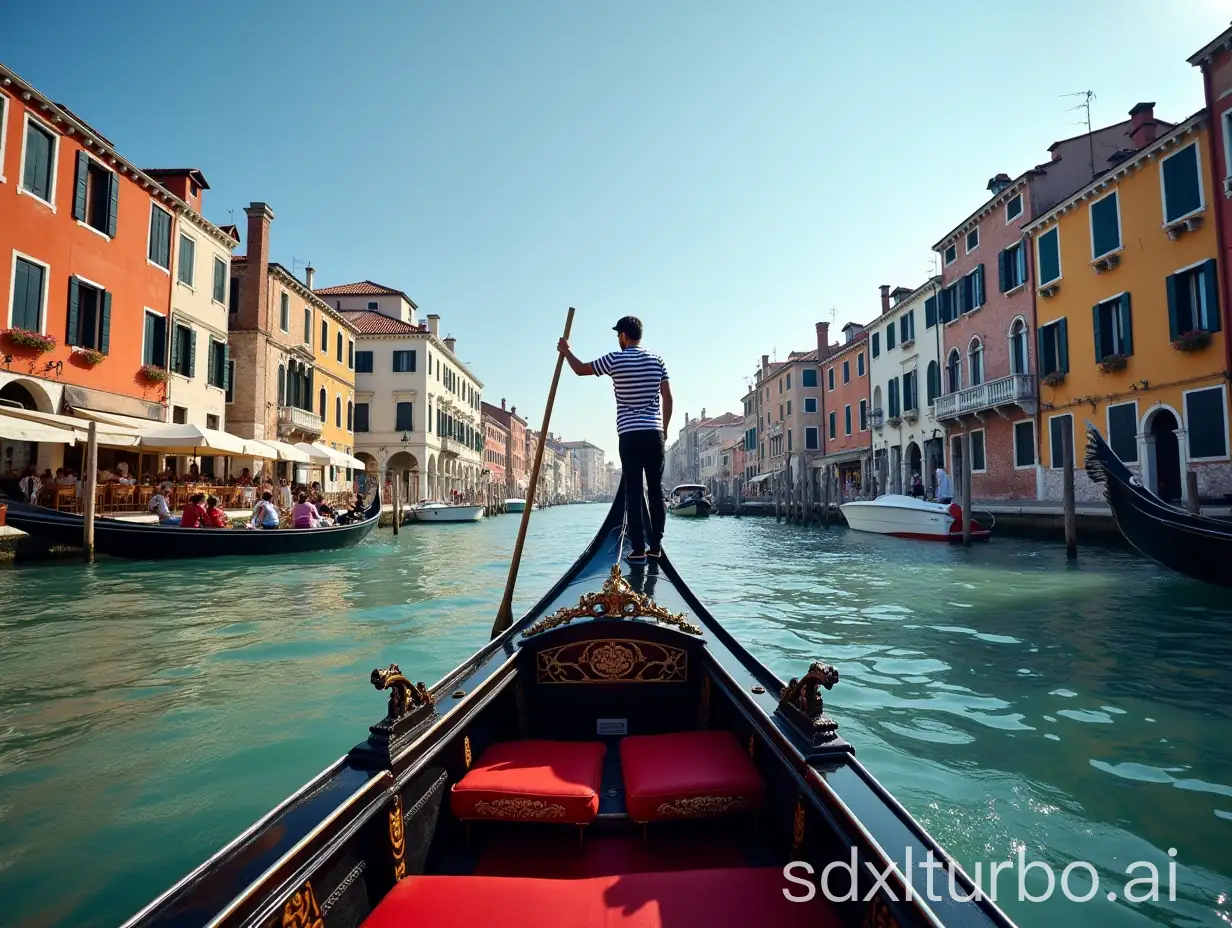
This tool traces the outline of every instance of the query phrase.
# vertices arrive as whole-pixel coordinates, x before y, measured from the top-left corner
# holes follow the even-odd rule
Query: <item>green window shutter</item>
[[[189,354],[187,370],[187,376],[191,378],[195,376],[195,366],[197,335],[195,329],[190,329],[189,342]]]
[[[1097,259],[1121,246],[1118,224],[1118,194],[1114,192],[1090,207],[1090,220],[1092,229],[1093,259]]]
[[[925,300],[925,314],[926,328],[931,328],[935,326],[937,322],[937,297],[930,297]]]
[[[1169,328],[1169,341],[1175,341],[1180,333],[1178,319],[1178,298],[1177,275],[1171,275],[1166,278],[1166,286]]]
[[[1195,142],[1162,162],[1164,193],[1166,207],[1165,222],[1172,222],[1201,208],[1202,204],[1199,186],[1198,147]]]
[[[1048,326],[1041,326],[1037,331],[1037,341],[1038,345],[1037,358],[1037,363],[1038,371],[1041,376],[1051,373],[1051,369],[1047,366],[1048,353],[1047,348],[1047,336],[1050,330]]]
[[[229,392],[231,389],[231,369],[229,353],[229,346],[223,344],[222,348],[223,358],[223,390]]]
[[[1057,357],[1058,369],[1063,373],[1068,373],[1069,369],[1067,328],[1067,318],[1062,318],[1057,321],[1058,331],[1058,340]]]
[[[998,255],[999,290],[1003,293],[1009,289],[1009,278],[1008,269],[1010,256],[1008,252],[1003,250]]]
[[[76,277],[70,277],[69,284],[69,297],[65,345],[77,345],[77,330],[79,325],[80,307],[80,285]]]
[[[112,303],[112,293],[104,291],[101,296],[99,351],[106,355],[109,351],[109,337]]]
[[[1221,320],[1217,263],[1215,259],[1210,259],[1202,265],[1203,280],[1208,309],[1208,331],[1219,331],[1221,327]]]
[[[177,371],[180,369],[180,340],[176,329],[172,327],[171,334],[170,368]]]
[[[117,230],[118,214],[118,202],[120,186],[119,175],[113,172],[109,176],[109,203],[107,215],[107,235],[114,238]]]
[[[1120,300],[1118,308],[1121,330],[1123,334],[1122,354],[1133,355],[1132,318],[1130,293],[1125,293]]]
[[[28,330],[32,329],[29,323],[30,316],[28,308],[30,301],[30,279],[31,265],[20,259],[16,259],[14,275],[13,316],[12,323],[14,327]]]
[[[86,217],[89,159],[85,151],[78,151],[76,155],[76,167],[74,196],[72,210],[72,215],[75,220],[84,221]]]
[[[1092,307],[1093,323],[1094,347],[1095,360],[1098,364],[1103,358],[1100,318],[1100,303]]]
[[[978,265],[975,277],[975,291],[973,302],[973,306],[978,307],[983,305],[986,301],[985,276],[985,265],[982,263]]]

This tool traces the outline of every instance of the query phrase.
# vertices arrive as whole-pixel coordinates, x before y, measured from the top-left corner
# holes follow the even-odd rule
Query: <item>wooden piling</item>
[[[971,542],[971,525],[972,473],[970,455],[970,426],[964,426],[962,434],[961,445],[962,453],[961,470],[962,474],[961,493],[962,522],[963,544],[969,546]]]
[[[1063,503],[1065,543],[1067,558],[1074,559],[1077,553],[1076,534],[1076,520],[1074,478],[1074,460],[1073,439],[1071,429],[1067,428],[1062,430]]]
[[[400,526],[400,506],[399,495],[400,477],[395,476],[391,484],[393,514],[393,532],[395,536],[399,534]]]
[[[781,522],[781,512],[780,508],[781,502],[782,476],[782,470],[774,475],[774,502],[773,504],[776,522],[777,523]]]
[[[85,466],[85,478],[83,484],[85,495],[83,502],[83,557],[86,562],[94,561],[95,545],[95,508],[97,489],[98,456],[97,435],[97,422],[90,421],[88,429],[88,441]]]
[[[1187,507],[1189,512],[1196,515],[1200,513],[1200,506],[1197,473],[1193,470],[1187,470],[1186,475],[1187,501]]]
[[[823,525],[828,528],[830,524],[830,466],[826,465],[822,470],[821,474],[821,478],[823,482],[823,499],[822,503]]]

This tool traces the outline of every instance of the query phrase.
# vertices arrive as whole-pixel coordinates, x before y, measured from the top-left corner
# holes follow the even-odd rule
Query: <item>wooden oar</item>
[[[551,415],[565,356],[559,352],[539,434],[528,490],[502,601],[490,637],[495,638],[512,625],[512,600],[539,477]],[[563,337],[567,340],[570,335],[575,309],[569,307]]]

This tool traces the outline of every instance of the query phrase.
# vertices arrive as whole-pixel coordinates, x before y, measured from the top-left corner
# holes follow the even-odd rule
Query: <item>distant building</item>
[[[606,475],[605,454],[603,449],[586,441],[571,441],[563,443],[565,447],[571,449],[579,467],[580,477],[580,492],[583,498],[596,499],[606,495],[607,490],[605,480]]]
[[[843,325],[844,342],[828,345],[828,325],[820,322],[817,326],[817,359],[820,364],[822,403],[825,422],[822,441],[824,453],[812,459],[812,466],[831,473],[838,487],[852,486],[855,492],[867,493],[871,485],[871,424],[868,417],[869,387],[869,333],[865,327],[854,323]],[[888,408],[901,416],[902,408],[898,403]]]
[[[504,423],[489,413],[485,409],[482,414],[485,447],[482,453],[483,467],[488,475],[489,483],[499,489],[503,497],[507,498],[507,486],[508,482],[507,459],[510,438],[509,429]],[[489,404],[483,404],[485,408]]]
[[[516,413],[516,406],[506,408],[506,401],[503,397],[499,407],[485,402],[481,405],[483,414],[491,417],[502,425],[507,441],[505,452],[505,482],[507,498],[525,498],[529,481],[529,473],[532,462],[533,448],[528,455],[526,421]]]

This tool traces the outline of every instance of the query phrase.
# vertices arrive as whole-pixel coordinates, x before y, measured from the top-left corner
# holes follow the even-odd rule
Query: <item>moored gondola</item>
[[[122,558],[143,560],[204,557],[296,554],[349,547],[361,542],[377,527],[380,510],[379,496],[374,494],[361,519],[342,525],[309,529],[246,530],[238,529],[185,528],[110,518],[96,518],[94,524],[95,550],[99,553]],[[8,524],[49,545],[81,546],[83,537],[83,518],[79,515],[8,500]]]
[[[1103,484],[1106,497],[1120,531],[1135,549],[1164,566],[1198,580],[1226,587],[1232,587],[1232,573],[1227,566],[1232,555],[1232,523],[1190,513],[1165,502],[1150,492],[1109,447],[1094,426],[1088,423],[1087,472],[1092,480]]]
[[[817,662],[785,685],[713,618],[666,557],[624,575],[623,505],[619,493],[599,532],[572,567],[534,608],[430,689],[394,665],[373,671],[369,683],[389,697],[386,714],[353,749],[127,922],[132,926],[257,925],[338,928],[394,926],[751,925],[1011,925],[995,904],[976,894],[957,864],[952,885],[920,868],[930,855],[945,867],[951,858],[864,768],[823,708],[822,693],[839,679],[834,670]],[[832,903],[817,889],[824,866],[838,862],[826,880]],[[925,898],[926,881],[938,901]]]

